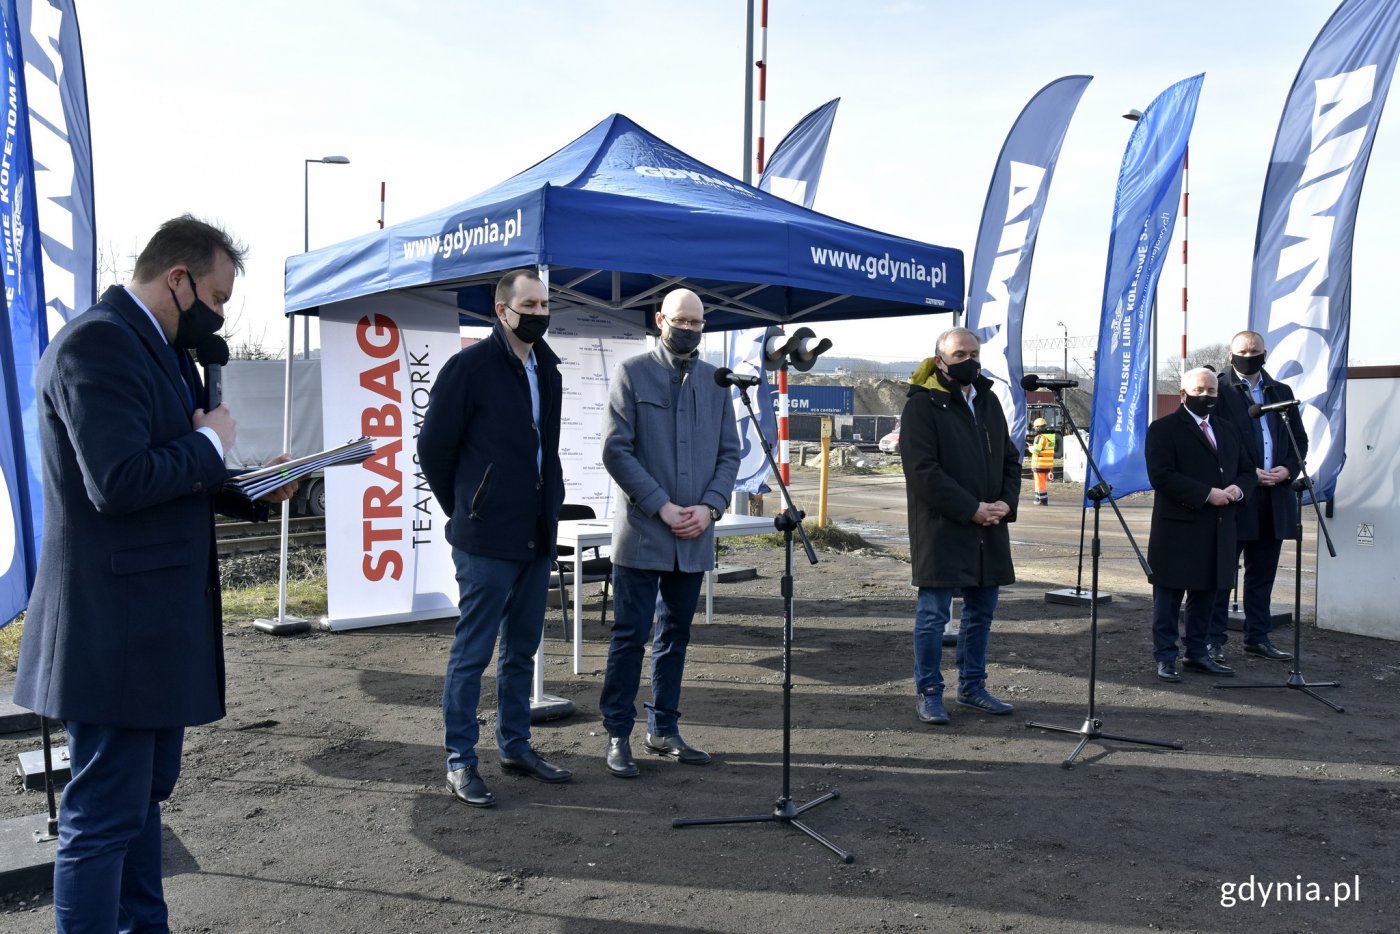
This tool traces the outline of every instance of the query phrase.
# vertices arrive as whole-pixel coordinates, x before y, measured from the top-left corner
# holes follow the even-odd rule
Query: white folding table
[[[581,586],[582,582],[582,551],[587,548],[608,546],[612,540],[612,520],[586,519],[563,521],[558,524],[557,541],[559,545],[573,548],[573,670],[576,675],[581,672],[581,648],[583,639]],[[759,517],[741,516],[726,513],[714,526],[717,538],[760,534],[775,530],[773,517]],[[713,573],[706,573],[706,624],[711,623],[713,615]]]

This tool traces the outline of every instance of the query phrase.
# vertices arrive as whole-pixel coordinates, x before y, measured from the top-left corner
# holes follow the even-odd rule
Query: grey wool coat
[[[740,446],[729,389],[715,384],[715,367],[695,358],[687,362],[687,374],[682,382],[676,358],[659,343],[651,352],[629,358],[617,368],[611,386],[603,440],[602,462],[617,486],[611,556],[616,565],[643,570],[704,572],[714,565],[714,528],[693,540],[679,540],[657,513],[669,501],[681,507],[703,504],[724,511],[731,496],[740,459]]]
[[[1004,415],[989,379],[980,376],[974,384],[978,392],[970,409],[961,392],[939,384],[935,389],[912,385],[901,418],[900,450],[906,485],[913,585],[921,587],[943,588],[1000,586],[1015,583],[1008,523],[1015,521],[1021,482],[1019,451],[1012,445]],[[980,503],[1004,501],[1012,511],[997,525],[984,526],[971,521]]]

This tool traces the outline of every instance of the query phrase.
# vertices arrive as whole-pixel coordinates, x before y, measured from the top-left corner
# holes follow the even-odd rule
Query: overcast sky
[[[99,245],[109,267],[100,282],[129,274],[133,254],[162,220],[185,211],[221,221],[251,246],[248,273],[236,289],[237,342],[250,338],[274,349],[284,346],[282,275],[285,257],[302,249],[304,159],[345,154],[352,164],[310,166],[310,236],[314,249],[376,228],[381,181],[387,183],[387,222],[393,224],[463,200],[545,157],[613,112],[621,112],[703,162],[743,176],[744,0],[557,0],[396,0],[190,2],[186,0],[77,0],[90,93]],[[1094,75],[1067,135],[1042,226],[1027,305],[1026,338],[1072,336],[1097,335],[1114,186],[1131,125],[1120,114],[1144,107],[1168,85],[1201,71],[1206,75],[1190,148],[1190,346],[1222,341],[1246,325],[1250,267],[1261,188],[1281,108],[1301,60],[1336,5],[1332,0],[1181,0],[1154,10],[1119,2],[870,2],[771,0],[768,40],[768,149],[810,108],[842,97],[816,209],[876,229],[964,250],[969,271],[977,227],[995,159],[1014,118],[1038,88],[1065,74]],[[1356,226],[1351,355],[1353,362],[1396,363],[1395,304],[1383,277],[1400,251],[1400,136],[1394,105],[1381,122]],[[945,315],[822,327],[841,353],[883,358],[923,356],[948,320]],[[1159,349],[1176,354],[1181,342],[1181,223],[1162,281]],[[1059,350],[1041,350],[1043,362],[1058,360]]]

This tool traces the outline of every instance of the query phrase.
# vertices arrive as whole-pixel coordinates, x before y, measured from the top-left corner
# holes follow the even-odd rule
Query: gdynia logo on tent
[[[691,170],[676,168],[638,165],[633,167],[634,172],[646,177],[673,180],[687,180],[714,187],[718,187],[752,198],[759,197],[753,190],[722,178]]]
[[[810,246],[811,262],[816,265],[854,271],[864,274],[867,279],[874,280],[878,278],[887,279],[891,284],[902,281],[924,283],[936,288],[947,281],[947,262],[927,266],[916,259],[902,260],[893,259],[888,252],[878,256],[819,247]]]
[[[499,244],[503,249],[521,234],[523,227],[522,211],[517,208],[514,217],[508,218],[502,223],[493,221],[488,217],[483,217],[481,223],[468,228],[464,222],[459,222],[455,230],[449,230],[435,236],[406,241],[403,245],[404,257],[409,260],[438,256],[445,260],[455,255],[465,255],[472,247]]]

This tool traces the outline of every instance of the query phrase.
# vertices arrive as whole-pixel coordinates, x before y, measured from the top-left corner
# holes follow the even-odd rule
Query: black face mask
[[[980,374],[980,363],[974,359],[967,359],[956,363],[947,365],[947,375],[962,386],[970,386]]]
[[[1244,376],[1251,376],[1260,372],[1264,365],[1266,354],[1247,355],[1231,354],[1231,363],[1236,372]]]
[[[667,325],[662,338],[663,344],[674,354],[678,356],[688,356],[697,350],[700,345],[703,335],[703,331],[695,331],[676,328]]]
[[[1216,407],[1218,400],[1216,396],[1202,395],[1186,395],[1183,403],[1188,410],[1198,418],[1204,418],[1210,415]]]
[[[524,315],[517,312],[518,322],[511,330],[514,335],[527,345],[531,345],[543,337],[549,326],[549,314],[533,315]]]
[[[169,289],[179,314],[176,334],[172,343],[175,347],[185,349],[194,349],[206,338],[219,330],[224,322],[224,318],[208,306],[198,297],[195,279],[191,274],[188,281],[196,298],[188,309],[179,310],[179,302],[173,289]]]

